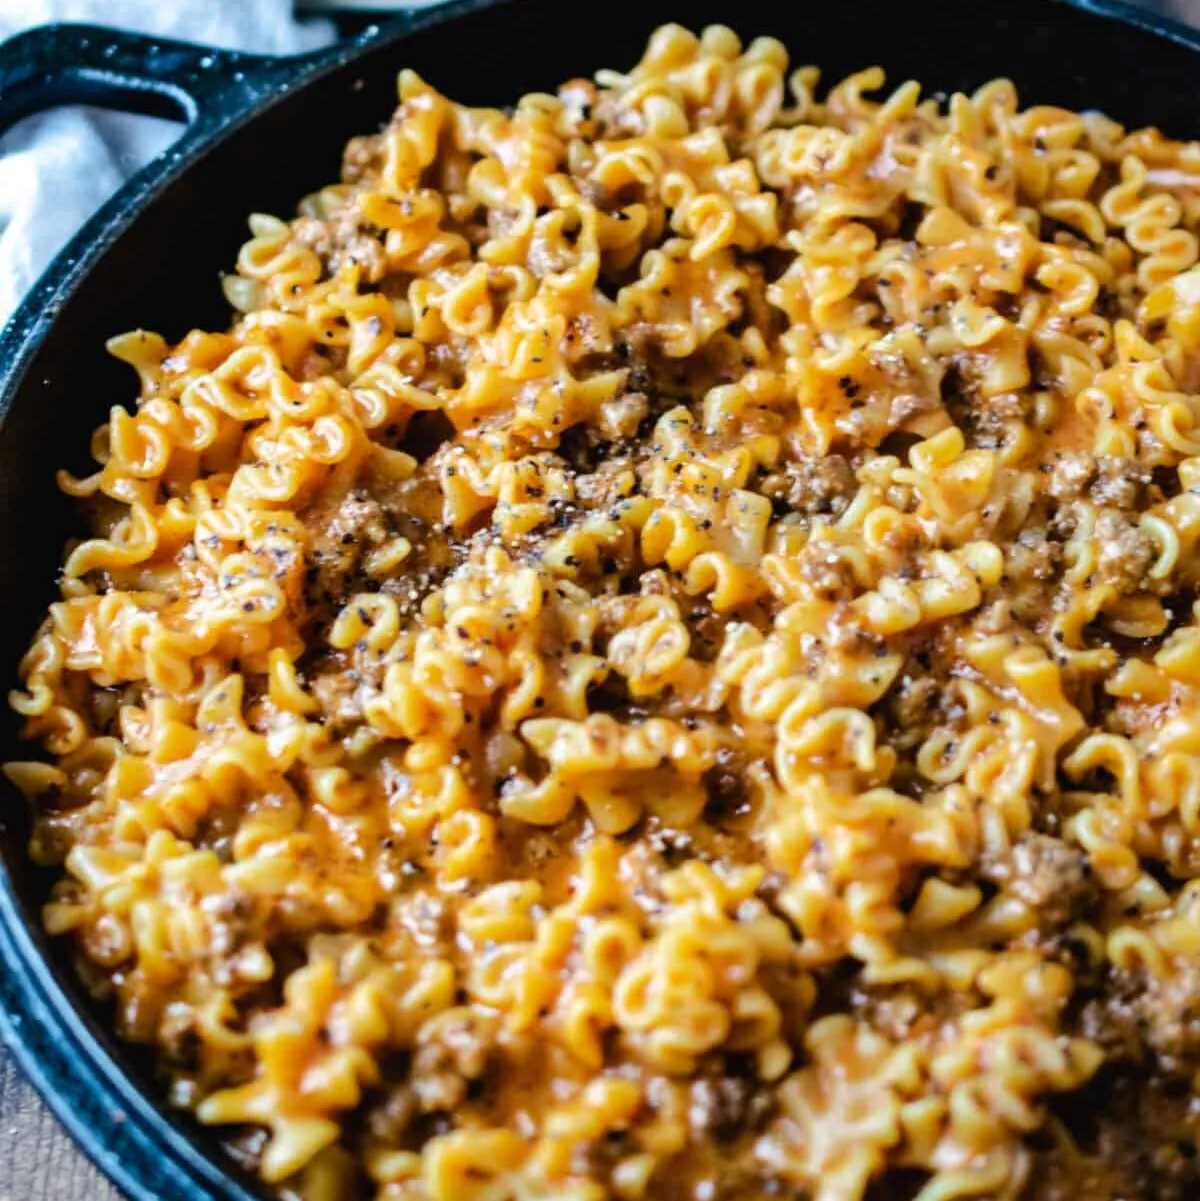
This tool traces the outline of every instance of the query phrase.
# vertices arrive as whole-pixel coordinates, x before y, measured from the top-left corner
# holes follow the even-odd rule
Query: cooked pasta
[[[11,699],[43,757],[6,768],[37,810],[31,857],[60,873],[44,915],[125,1039],[152,1046],[172,1102],[212,1126],[284,1196],[392,1201],[737,1201],[1176,1200],[1200,1194],[1196,1079],[1200,1053],[1200,145],[1049,106],[1022,109],[1007,80],[946,98],[868,68],[826,90],[773,39],[660,28],[638,66],[522,98],[513,110],[466,109],[404,70],[391,123],[346,147],[342,180],[305,199],[293,220],[257,214],[225,289],[235,317],[226,332],[126,333],[109,346],[140,378],[137,405],[115,407],[93,439],[94,474],[60,481],[88,515]]]

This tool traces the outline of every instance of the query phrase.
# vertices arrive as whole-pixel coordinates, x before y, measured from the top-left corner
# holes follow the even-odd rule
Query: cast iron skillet
[[[341,148],[351,135],[375,129],[394,107],[396,69],[409,64],[457,100],[495,106],[601,67],[632,65],[652,28],[665,21],[732,24],[744,38],[770,33],[786,41],[795,62],[821,64],[829,78],[875,62],[885,66],[893,83],[912,76],[932,90],[969,90],[998,74],[1014,78],[1025,101],[1104,110],[1128,125],[1156,124],[1175,136],[1200,136],[1200,34],[1115,0],[860,0],[780,5],[770,0],[618,0],[591,5],[560,0],[462,1],[403,15],[349,43],[286,60],[242,55],[77,26],[41,28],[0,47],[0,132],[28,113],[61,103],[90,102],[183,119],[188,125],[177,144],[132,181],[73,238],[0,336],[0,660],[10,674],[49,600],[62,545],[75,520],[54,486],[54,467],[86,468],[89,433],[112,405],[133,399],[134,377],[102,351],[107,336],[130,328],[150,326],[174,340],[193,327],[222,328],[229,322],[217,275],[233,263],[250,211],[290,213],[300,196],[337,177]],[[203,1131],[166,1112],[144,1057],[114,1044],[101,1011],[85,1000],[60,947],[45,940],[37,917],[49,880],[25,861],[29,821],[21,799],[7,787],[0,799],[0,1032],[59,1118],[105,1173],[136,1201],[247,1201],[262,1194]],[[0,755],[29,754],[17,745],[15,718],[0,718]]]

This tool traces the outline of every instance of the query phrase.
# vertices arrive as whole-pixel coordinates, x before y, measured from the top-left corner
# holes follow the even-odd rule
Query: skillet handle
[[[0,134],[29,114],[64,104],[85,103],[212,126],[280,85],[291,72],[290,60],[217,49],[96,26],[59,23],[32,28],[0,44]]]

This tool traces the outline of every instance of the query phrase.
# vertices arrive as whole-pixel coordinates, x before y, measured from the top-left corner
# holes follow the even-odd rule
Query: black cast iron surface
[[[250,211],[289,213],[299,197],[337,176],[341,147],[350,136],[376,128],[395,106],[395,70],[410,65],[457,100],[497,105],[602,67],[633,64],[652,28],[665,21],[732,24],[745,39],[766,33],[783,39],[796,63],[816,62],[830,79],[874,62],[884,65],[893,84],[912,76],[934,91],[970,90],[998,74],[1014,78],[1025,102],[1103,109],[1126,124],[1156,124],[1175,136],[1200,136],[1200,34],[1127,4],[1102,0],[846,0],[839,4],[779,3],[774,0],[614,0],[590,7],[553,0],[463,0],[366,29],[353,40],[299,59],[266,59],[83,27],[50,27],[0,46],[0,131],[39,107],[81,101],[182,118],[189,125],[177,144],[125,187],[62,252],[0,336],[0,660],[9,678],[51,594],[62,542],[76,527],[53,482],[56,466],[85,469],[90,432],[112,405],[133,400],[133,376],[102,352],[109,335],[144,325],[175,339],[193,327],[221,328],[229,321],[217,276],[234,261]],[[0,1033],[65,1126],[106,1174],[136,1201],[249,1201],[258,1191],[187,1120],[166,1114],[144,1058],[114,1044],[102,1013],[84,1000],[60,948],[42,937],[37,917],[49,880],[25,861],[28,813],[8,787],[0,795]],[[0,755],[18,754],[15,719],[0,718]]]

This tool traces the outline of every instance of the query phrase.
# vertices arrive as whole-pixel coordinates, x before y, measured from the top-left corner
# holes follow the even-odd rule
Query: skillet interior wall
[[[998,74],[1015,79],[1024,103],[1053,103],[1077,109],[1100,108],[1127,125],[1156,124],[1175,137],[1200,134],[1194,85],[1200,57],[1195,51],[1048,0],[845,0],[821,5],[719,0],[612,2],[594,8],[552,0],[514,0],[420,31],[397,45],[385,45],[281,102],[212,150],[132,224],[63,307],[29,365],[0,433],[0,655],[9,679],[50,594],[64,538],[78,529],[53,480],[56,466],[86,470],[90,432],[114,403],[132,404],[136,380],[129,369],[106,356],[103,342],[114,333],[144,325],[174,340],[193,327],[224,328],[229,318],[217,276],[232,266],[253,210],[289,216],[301,195],[337,178],[341,148],[350,136],[375,129],[395,105],[395,72],[410,65],[446,93],[467,103],[499,105],[601,67],[625,68],[636,61],[652,28],[673,19],[697,28],[712,22],[730,23],[745,40],[766,33],[784,39],[796,63],[819,63],[827,82],[872,63],[884,65],[892,85],[915,77],[929,90],[970,90]],[[24,863],[28,824],[16,794],[9,790],[0,811],[0,848],[34,930],[49,879]],[[57,978],[74,999],[82,994],[55,947],[46,949]],[[16,750],[16,722],[8,716],[0,730],[6,758]]]

